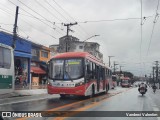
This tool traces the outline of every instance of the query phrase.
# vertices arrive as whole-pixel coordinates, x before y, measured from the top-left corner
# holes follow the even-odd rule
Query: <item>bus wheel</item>
[[[64,94],[60,94],[60,96],[62,99],[66,98],[66,95]]]

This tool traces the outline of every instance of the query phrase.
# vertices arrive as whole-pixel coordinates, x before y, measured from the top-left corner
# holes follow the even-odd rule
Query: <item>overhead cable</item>
[[[149,43],[146,56],[148,57],[149,51],[151,44],[152,38],[154,31],[155,25],[159,17],[158,10],[159,4],[159,0],[158,0],[158,4],[157,5],[155,18],[154,18],[152,30]]]

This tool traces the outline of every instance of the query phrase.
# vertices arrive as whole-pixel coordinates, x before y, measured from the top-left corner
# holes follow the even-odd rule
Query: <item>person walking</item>
[[[23,78],[23,88],[26,88],[27,86],[27,73],[24,73]]]

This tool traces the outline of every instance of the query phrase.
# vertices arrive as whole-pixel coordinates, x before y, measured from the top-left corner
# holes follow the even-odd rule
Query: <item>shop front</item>
[[[20,89],[24,88],[29,89],[29,87],[28,87],[30,83],[30,64],[32,55],[31,54],[31,42],[25,39],[18,37],[17,36],[15,43],[14,55],[15,71],[15,89]],[[13,46],[13,38],[12,34],[11,34],[4,32],[1,31],[0,34],[1,37],[0,42],[1,43],[11,46]]]
[[[44,88],[44,87],[46,84],[46,78],[45,80],[46,76],[46,72],[44,70],[37,66],[31,66],[31,74],[32,78],[31,76],[32,80],[32,89],[37,89]]]
[[[24,53],[15,51],[14,53],[15,57],[14,56],[15,66],[15,89],[23,89],[21,88],[25,89],[29,89],[30,77],[30,73],[29,75],[30,71],[30,64],[31,54]]]

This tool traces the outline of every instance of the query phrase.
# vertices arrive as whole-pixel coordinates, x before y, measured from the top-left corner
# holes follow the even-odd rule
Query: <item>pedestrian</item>
[[[27,87],[27,73],[24,73],[23,78],[23,88],[26,87]]]

